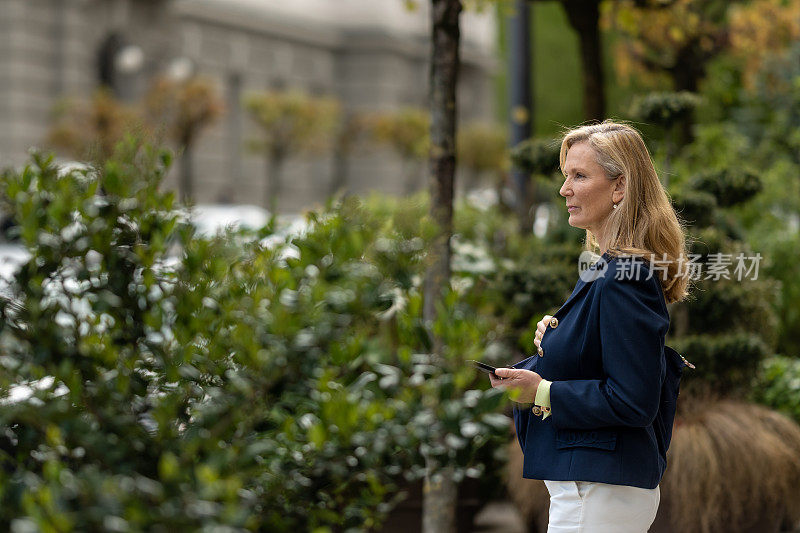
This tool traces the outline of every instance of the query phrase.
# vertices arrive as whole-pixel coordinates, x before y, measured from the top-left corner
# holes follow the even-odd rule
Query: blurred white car
[[[14,243],[0,243],[0,296],[10,297],[11,295],[8,289],[9,284],[17,270],[30,259],[30,253],[23,245]]]
[[[195,227],[200,237],[212,237],[228,229],[242,229],[257,230],[265,226],[270,221],[270,213],[265,209],[254,205],[232,204],[197,204],[188,213],[188,219]],[[277,215],[273,233],[261,239],[260,244],[265,247],[270,248],[281,247],[280,255],[282,259],[299,257],[299,251],[291,242],[293,238],[304,234],[308,229],[308,221],[301,215],[297,214]]]
[[[211,237],[228,228],[236,229],[240,228],[254,230],[260,229],[269,222],[270,214],[268,210],[258,206],[242,204],[197,204],[191,210],[188,217],[201,236]],[[307,222],[303,216],[298,214],[277,215],[276,222],[275,235],[281,238],[289,238],[303,234],[308,228]],[[269,236],[263,244],[267,244],[272,241]]]
[[[256,230],[264,226],[269,222],[270,214],[266,209],[252,205],[199,204],[190,209],[189,218],[201,236],[212,237],[228,228],[240,228]]]

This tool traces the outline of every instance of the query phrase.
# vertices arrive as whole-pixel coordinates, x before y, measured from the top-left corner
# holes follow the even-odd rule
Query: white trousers
[[[660,488],[650,489],[594,482],[556,481],[545,481],[550,497],[548,533],[646,533],[654,520],[660,501]]]

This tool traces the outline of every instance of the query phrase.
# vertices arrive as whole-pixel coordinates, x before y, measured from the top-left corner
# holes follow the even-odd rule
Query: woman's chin
[[[578,218],[573,215],[570,215],[568,219],[568,223],[570,226],[582,229],[585,229],[581,224]]]

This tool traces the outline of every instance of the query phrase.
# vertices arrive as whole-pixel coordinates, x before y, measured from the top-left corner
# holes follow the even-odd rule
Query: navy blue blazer
[[[599,482],[653,489],[658,485],[666,466],[666,453],[671,436],[682,364],[680,356],[664,343],[670,320],[657,271],[652,277],[645,262],[627,257],[612,257],[607,253],[582,275],[571,295],[554,316],[541,341],[542,353],[516,363],[511,367],[532,370],[553,383],[550,390],[551,416],[545,419],[532,414],[530,407],[518,406],[513,409],[517,435],[524,454],[523,477],[531,479]]]

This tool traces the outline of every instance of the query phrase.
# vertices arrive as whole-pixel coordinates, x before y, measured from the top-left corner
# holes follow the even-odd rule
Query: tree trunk
[[[349,165],[354,143],[354,137],[358,134],[353,124],[356,119],[351,113],[344,117],[344,128],[337,133],[335,144],[333,158],[333,174],[329,189],[329,195],[333,195],[338,193],[347,194],[347,188],[350,169]]]
[[[432,0],[433,44],[430,78],[431,145],[430,154],[430,187],[431,199],[430,212],[433,219],[439,226],[439,236],[431,251],[435,260],[427,272],[424,311],[425,320],[435,320],[435,300],[441,296],[441,290],[449,282],[450,266],[450,237],[452,233],[453,203],[455,168],[456,106],[456,89],[459,61],[459,15],[462,9],[461,0]]]
[[[347,185],[349,170],[349,154],[341,149],[337,149],[333,155],[333,174],[328,191],[330,196],[340,193],[347,194]]]
[[[686,91],[697,94],[700,80],[705,76],[705,65],[706,61],[698,51],[699,44],[689,43],[678,52],[675,64],[669,71],[676,92]],[[677,146],[681,147],[693,141],[692,127],[695,117],[693,110],[678,122],[678,137]]]
[[[265,195],[264,206],[272,213],[277,213],[277,202],[281,193],[281,176],[285,158],[284,154],[280,151],[268,151],[266,166],[266,172]]]
[[[430,187],[431,197],[430,212],[433,219],[438,225],[439,232],[432,245],[430,252],[432,260],[425,275],[423,318],[427,326],[431,327],[436,318],[436,304],[441,298],[450,276],[450,240],[453,229],[453,200],[456,157],[455,152],[456,128],[456,91],[459,63],[459,43],[460,37],[459,16],[462,9],[461,0],[432,0],[431,12],[432,20],[432,46],[430,78],[431,147],[430,152]],[[452,533],[455,529],[456,485],[452,468],[443,467],[426,457],[426,473],[423,501],[423,533]],[[434,335],[434,357],[440,357],[442,353],[442,341]]]
[[[436,468],[436,465],[426,464],[426,474],[423,491],[423,520],[422,529],[423,533],[447,533],[454,532],[456,528],[457,485],[454,480],[453,467]]]
[[[571,26],[578,33],[580,45],[583,80],[583,102],[585,119],[602,121],[605,117],[605,102],[604,73],[602,59],[602,46],[599,28],[599,0],[561,0]]]
[[[194,195],[193,192],[193,165],[192,150],[189,144],[186,144],[181,154],[181,159],[179,185],[179,192],[181,200],[185,202],[192,200]]]

